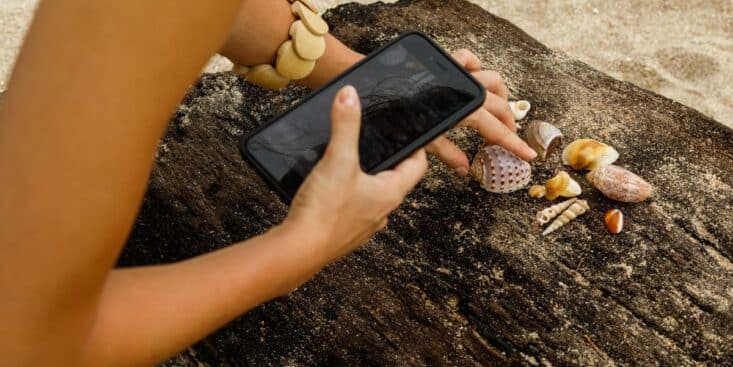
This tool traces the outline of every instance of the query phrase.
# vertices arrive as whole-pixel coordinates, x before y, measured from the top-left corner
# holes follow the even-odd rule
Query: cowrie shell
[[[329,32],[329,27],[327,23],[316,13],[301,2],[297,1],[291,5],[291,9],[292,13],[300,18],[300,19],[310,31],[316,35],[322,36]]]
[[[286,87],[290,82],[290,80],[280,75],[276,69],[270,65],[266,64],[262,64],[250,68],[246,76],[247,80],[256,85],[269,89],[281,89]]]
[[[315,66],[315,61],[302,59],[295,51],[293,45],[293,41],[289,40],[282,44],[278,51],[278,55],[276,63],[276,70],[282,76],[291,80],[299,80],[308,76],[313,70]]]
[[[317,60],[326,52],[326,41],[324,37],[313,34],[307,28],[302,21],[298,20],[292,24],[289,32],[294,44],[295,52],[302,58],[306,60]]]

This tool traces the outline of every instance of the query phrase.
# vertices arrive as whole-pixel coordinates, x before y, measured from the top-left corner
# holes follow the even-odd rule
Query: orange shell
[[[571,178],[567,172],[561,171],[554,177],[548,180],[545,184],[546,193],[545,194],[546,198],[551,201],[561,196],[568,197],[572,197],[577,196],[581,193],[580,186]]]
[[[540,185],[534,185],[530,187],[529,192],[529,196],[533,198],[541,198],[545,196],[546,192],[546,190],[544,186]]]
[[[617,234],[622,232],[624,224],[624,218],[623,214],[620,210],[616,209],[610,209],[605,213],[604,217],[604,221],[608,230],[612,234]]]
[[[570,182],[570,177],[566,172],[562,171],[557,175],[546,182],[545,186],[546,190],[546,196],[548,200],[554,200],[561,195],[559,194],[564,191],[568,186]]]
[[[575,170],[587,169],[592,170],[604,166],[610,165],[618,159],[619,153],[613,147],[598,141],[591,139],[580,139],[571,143],[563,150],[562,157],[563,163],[571,167]]]

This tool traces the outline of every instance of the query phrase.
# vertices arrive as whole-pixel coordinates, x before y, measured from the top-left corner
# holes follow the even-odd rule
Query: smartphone
[[[420,148],[427,144],[484,104],[485,89],[429,37],[419,32],[411,32],[402,35],[371,54],[325,86],[312,93],[296,106],[243,138],[239,146],[243,156],[286,202],[290,202],[305,179],[323,155],[330,138],[330,112],[336,94],[344,85],[352,85],[358,90],[362,107],[362,121],[359,144],[360,162],[363,171],[372,174],[391,168]]]

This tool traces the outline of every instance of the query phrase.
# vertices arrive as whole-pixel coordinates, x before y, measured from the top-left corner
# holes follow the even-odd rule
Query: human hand
[[[387,216],[401,204],[407,194],[420,181],[427,169],[426,153],[421,149],[392,169],[375,175],[368,175],[361,170],[358,147],[361,122],[361,106],[356,90],[348,85],[337,94],[332,110],[332,130],[331,139],[323,157],[306,179],[293,200],[291,208],[283,226],[291,226],[310,238],[317,238],[313,243],[317,244],[312,253],[325,265],[349,253],[367,241],[372,234],[384,228],[387,223]]]
[[[529,147],[516,133],[516,123],[508,103],[508,91],[500,75],[494,71],[481,70],[481,62],[476,55],[467,50],[463,49],[453,53],[454,59],[469,72],[486,88],[487,94],[484,105],[456,126],[461,127],[470,127],[478,131],[486,143],[500,145],[525,160],[533,160],[536,156],[536,152]],[[432,154],[456,171],[459,175],[464,176],[468,174],[470,165],[469,159],[464,152],[443,135],[426,147],[427,152]]]

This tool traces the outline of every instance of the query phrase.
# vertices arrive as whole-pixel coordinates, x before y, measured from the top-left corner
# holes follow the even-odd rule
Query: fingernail
[[[343,87],[339,95],[339,102],[344,105],[348,106],[352,106],[356,105],[357,100],[358,96],[354,87],[350,85]]]
[[[466,176],[468,173],[468,168],[464,167],[459,167],[455,169],[458,175],[462,177]]]
[[[534,160],[537,156],[538,155],[536,151],[531,148],[527,147],[525,150],[530,158],[530,160]]]

